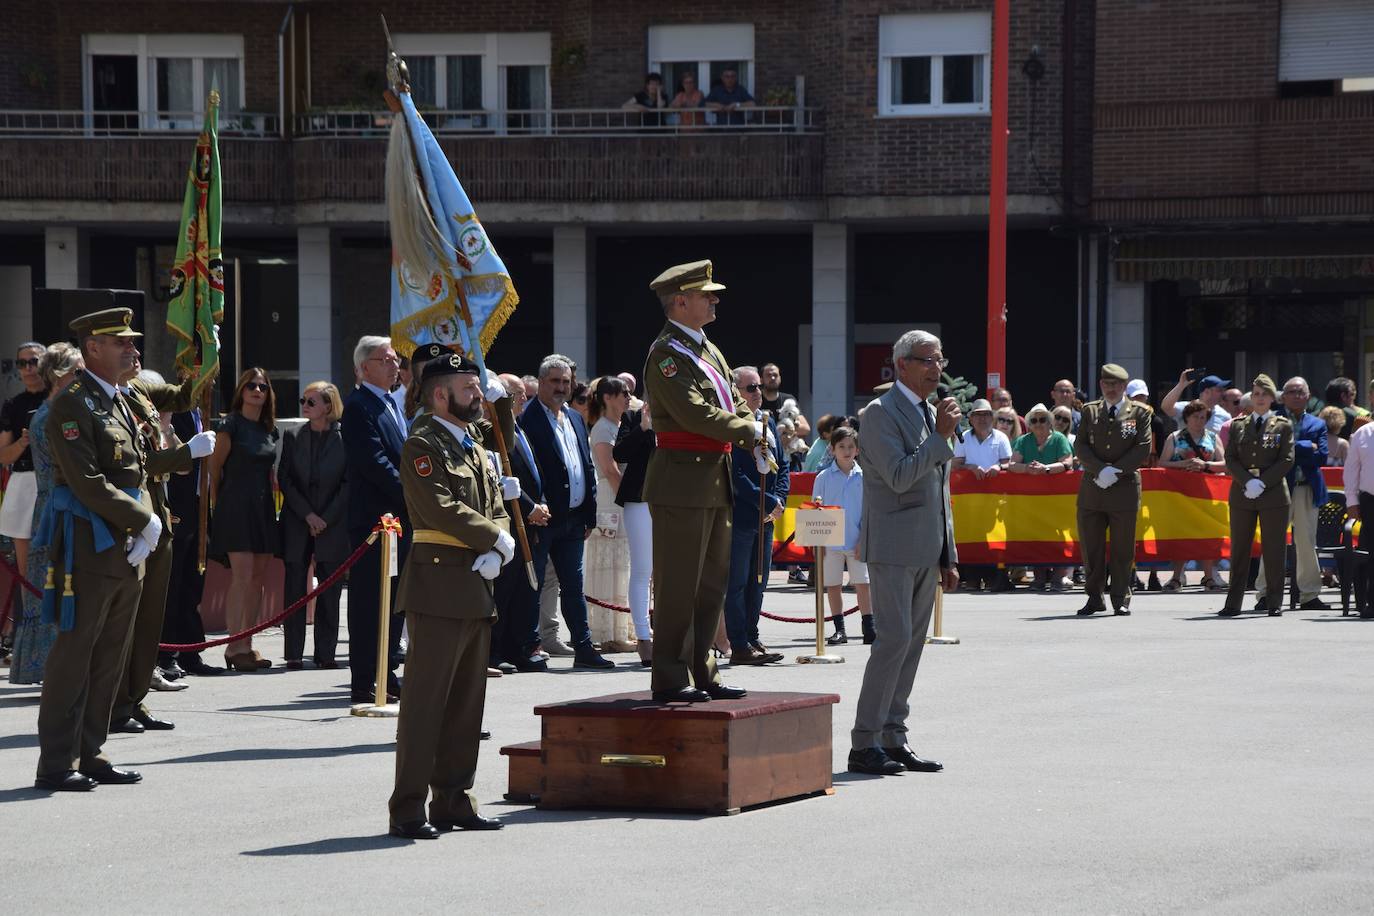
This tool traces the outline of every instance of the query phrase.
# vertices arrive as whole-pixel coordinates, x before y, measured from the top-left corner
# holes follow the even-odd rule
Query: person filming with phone
[[[1176,385],[1165,394],[1160,405],[1161,412],[1172,417],[1182,425],[1183,410],[1192,399],[1183,396],[1189,385],[1196,382],[1196,399],[1201,401],[1210,412],[1206,425],[1206,431],[1216,435],[1231,418],[1231,414],[1222,404],[1223,395],[1232,383],[1213,374],[1208,374],[1205,368],[1188,368],[1183,370]]]

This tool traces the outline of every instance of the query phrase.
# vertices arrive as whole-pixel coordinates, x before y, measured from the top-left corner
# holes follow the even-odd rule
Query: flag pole
[[[210,456],[200,459],[197,492],[198,496],[197,561],[199,574],[204,574],[207,566],[207,538],[210,494],[209,489]],[[202,388],[200,403],[202,429],[208,428],[210,414],[213,407],[213,389],[217,379],[212,377]]]

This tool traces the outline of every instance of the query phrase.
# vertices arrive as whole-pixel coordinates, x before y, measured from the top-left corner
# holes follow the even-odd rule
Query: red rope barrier
[[[21,586],[35,596],[41,598],[43,593],[41,589],[35,586],[2,554],[0,554],[0,565],[3,565],[13,578],[17,580]]]
[[[815,624],[815,617],[788,617],[770,614],[760,610],[760,616],[778,622],[803,624],[807,623]],[[613,604],[586,594],[585,599],[591,604],[610,610],[622,613],[631,613],[631,609],[627,607]],[[842,616],[849,616],[859,611],[858,605],[848,610],[843,612]],[[826,619],[834,619],[834,615],[827,615]],[[653,614],[652,608],[649,614]]]

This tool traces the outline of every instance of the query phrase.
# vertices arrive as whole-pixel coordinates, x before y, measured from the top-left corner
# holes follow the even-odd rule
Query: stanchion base
[[[382,717],[389,718],[399,716],[400,712],[399,704],[389,704],[381,706],[377,706],[367,703],[362,703],[351,706],[351,715],[362,717]]]
[[[929,636],[926,640],[926,644],[943,645],[956,645],[960,644],[960,640],[956,637],[934,636]]]
[[[824,654],[826,655],[807,655],[799,656],[795,659],[798,664],[836,664],[845,662],[845,657],[836,655]]]

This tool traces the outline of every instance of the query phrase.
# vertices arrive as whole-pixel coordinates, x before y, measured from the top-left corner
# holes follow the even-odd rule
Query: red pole
[[[1007,386],[1006,369],[1006,226],[1008,120],[1009,0],[995,0],[992,49],[991,144],[989,207],[989,238],[987,318],[987,390],[990,398],[992,389]]]

